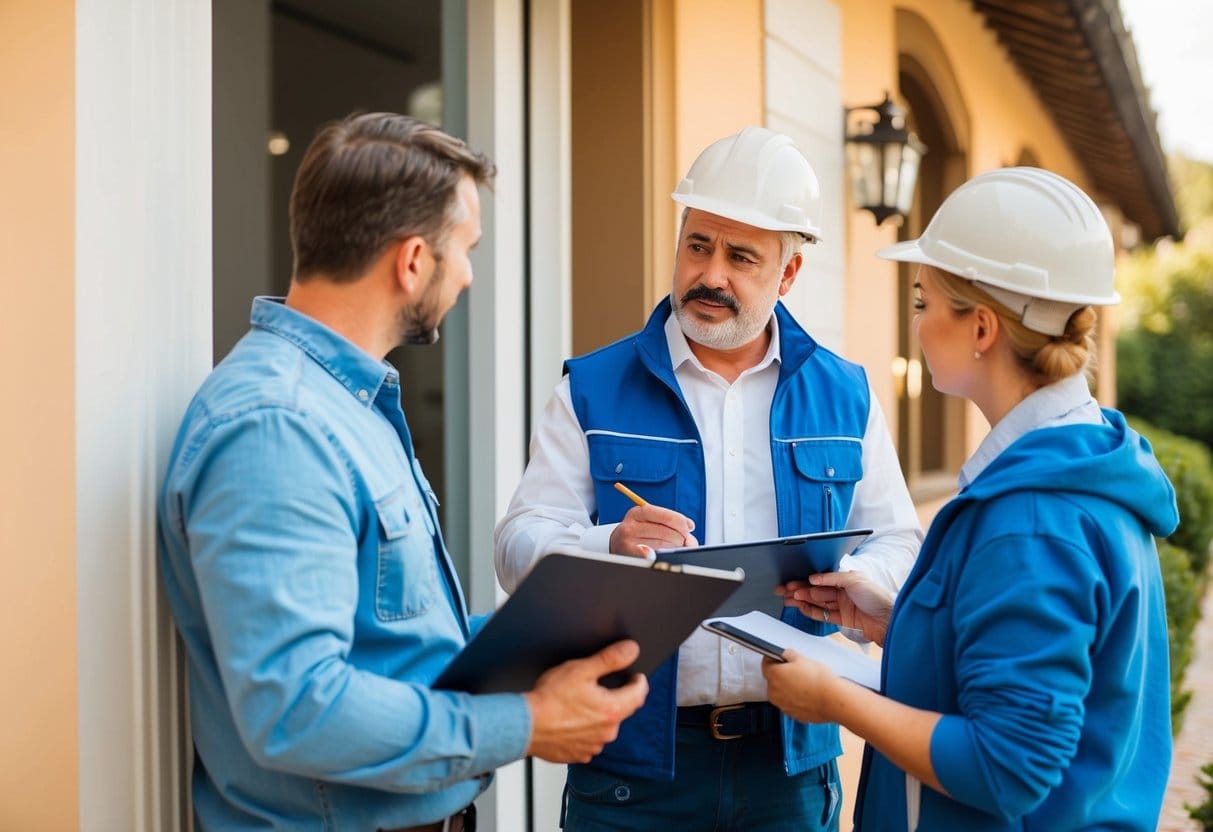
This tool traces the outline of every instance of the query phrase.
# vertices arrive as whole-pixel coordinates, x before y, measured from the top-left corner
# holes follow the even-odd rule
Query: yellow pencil
[[[622,483],[616,482],[614,484],[614,488],[627,497],[638,506],[646,506],[648,502],[624,485]]]

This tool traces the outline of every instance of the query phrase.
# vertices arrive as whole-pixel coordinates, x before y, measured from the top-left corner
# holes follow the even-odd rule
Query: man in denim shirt
[[[478,186],[492,182],[491,161],[434,127],[392,114],[365,114],[328,126],[313,142],[300,167],[290,202],[294,273],[287,298],[254,300],[250,331],[202,385],[186,414],[171,456],[159,507],[159,554],[169,604],[188,650],[191,724],[197,753],[192,785],[197,824],[203,830],[462,830],[473,826],[472,801],[486,788],[496,767],[530,754],[557,762],[586,761],[617,735],[618,723],[640,706],[648,687],[642,676],[613,691],[597,685],[598,677],[631,664],[639,649],[629,641],[551,670],[528,693],[475,696],[428,687],[470,636],[466,605],[438,527],[434,496],[417,462],[401,405],[399,375],[383,356],[403,341],[432,341],[442,318],[473,279],[469,256],[480,235]]]

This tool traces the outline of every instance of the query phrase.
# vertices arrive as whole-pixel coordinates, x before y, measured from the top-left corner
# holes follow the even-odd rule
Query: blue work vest
[[[628,485],[652,503],[675,509],[693,520],[701,540],[707,538],[705,467],[701,437],[673,371],[664,327],[671,310],[668,297],[659,304],[642,331],[565,364],[574,411],[587,440],[599,525],[619,522],[633,504],[613,487],[615,481]],[[775,309],[780,331],[780,373],[770,412],[770,434],[779,534],[790,535],[845,528],[856,483],[862,476],[862,444],[870,408],[869,388],[864,370],[819,346],[778,302]],[[673,656],[649,676],[650,691],[644,706],[621,725],[619,736],[590,764],[620,774],[672,780],[674,776],[677,656]],[[805,725],[783,717],[782,732],[786,772],[796,774],[821,765],[842,753],[836,725]],[[825,634],[837,628],[815,622],[789,607],[783,619],[808,632]]]

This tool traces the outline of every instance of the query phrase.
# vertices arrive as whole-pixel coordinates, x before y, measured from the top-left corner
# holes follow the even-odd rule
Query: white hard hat
[[[814,171],[790,137],[761,127],[747,127],[738,133],[721,139],[708,146],[697,158],[672,195],[675,201],[686,206],[767,230],[800,232],[812,244],[820,238],[820,188]]]
[[[920,237],[880,249],[876,254],[886,259],[929,265],[977,283],[982,289],[1020,315],[1025,327],[1050,335],[1061,335],[1072,312],[1087,305],[1112,305],[1121,301],[1113,286],[1114,250],[1110,228],[1093,200],[1067,179],[1037,167],[1011,167],[980,174],[962,185],[946,198]]]

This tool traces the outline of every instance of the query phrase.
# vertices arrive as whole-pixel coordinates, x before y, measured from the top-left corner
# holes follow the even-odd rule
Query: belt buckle
[[[724,712],[740,710],[744,707],[743,703],[729,705],[716,707],[710,712],[709,719],[709,729],[712,737],[717,740],[730,740],[740,738],[744,736],[743,734],[724,734],[720,733],[720,725],[718,721],[719,715]]]

